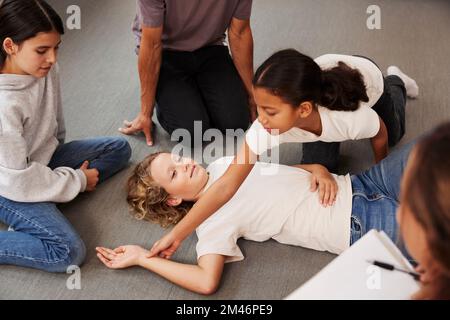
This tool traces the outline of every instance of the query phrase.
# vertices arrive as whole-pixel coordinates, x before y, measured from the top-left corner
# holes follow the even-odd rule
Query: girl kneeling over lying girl
[[[97,248],[98,256],[107,267],[117,269],[138,265],[148,269],[187,289],[204,294],[211,294],[217,289],[221,278],[224,263],[244,260],[243,255],[237,243],[238,238],[262,242],[272,238],[279,242],[339,254],[372,229],[383,230],[407,255],[399,240],[396,216],[398,206],[400,180],[409,154],[413,145],[409,144],[391,155],[377,165],[362,174],[341,176],[331,175],[322,165],[301,166],[288,166],[258,162],[232,199],[199,226],[196,230],[198,238],[197,250],[198,265],[183,264],[157,257],[150,257],[149,251],[137,246],[123,246],[116,249]],[[137,166],[128,183],[128,201],[137,218],[159,223],[164,227],[177,224],[184,216],[194,202],[202,198],[210,186],[225,173],[233,158],[222,158],[214,162],[205,169],[190,159],[176,157],[168,153],[158,153],[150,156]],[[310,191],[313,175],[335,181],[340,191],[333,206],[323,207],[317,199],[317,192]]]
[[[418,89],[416,82],[394,66],[388,69],[388,75],[385,79],[377,65],[367,58],[344,55],[329,54],[313,59],[292,49],[277,52],[259,67],[253,79],[253,90],[258,109],[258,118],[247,132],[245,142],[227,171],[193,207],[183,220],[151,247],[152,254],[170,258],[184,239],[200,225],[203,221],[229,201],[253,168],[253,164],[258,157],[279,144],[290,142],[303,143],[303,159],[297,163],[324,165],[332,173],[337,169],[339,154],[339,143],[347,140],[370,139],[377,163],[388,155],[388,145],[395,145],[402,137],[405,131],[405,116],[406,96],[417,97]],[[320,178],[315,178],[320,192],[320,200],[325,206],[334,204],[337,188],[325,188]]]

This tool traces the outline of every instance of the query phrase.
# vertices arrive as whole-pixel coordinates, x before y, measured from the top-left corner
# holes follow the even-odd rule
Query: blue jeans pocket
[[[384,231],[395,243],[397,236],[396,210],[399,204],[394,200],[377,192],[366,193],[356,192],[353,195],[351,223],[351,244],[357,241],[369,231],[373,229]]]

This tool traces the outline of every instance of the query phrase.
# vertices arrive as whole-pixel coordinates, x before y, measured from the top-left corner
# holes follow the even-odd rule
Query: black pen
[[[421,281],[420,280],[421,275],[417,273],[399,268],[387,263],[378,261],[374,260],[376,261],[367,261],[367,262],[384,269],[394,271],[394,270],[409,274],[410,275],[417,281]]]

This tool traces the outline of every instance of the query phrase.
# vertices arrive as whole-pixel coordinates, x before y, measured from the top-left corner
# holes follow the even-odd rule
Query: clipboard
[[[385,233],[372,230],[359,240],[303,285],[285,298],[287,300],[407,300],[420,289],[420,284],[407,274],[383,269],[367,262],[371,260],[379,260],[413,272],[414,268]]]

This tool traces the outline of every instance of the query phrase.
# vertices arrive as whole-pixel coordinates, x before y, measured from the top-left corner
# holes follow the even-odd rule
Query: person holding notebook
[[[403,179],[400,197],[400,207],[398,211],[398,219],[402,236],[411,255],[419,264],[417,271],[421,273],[422,289],[412,298],[419,299],[450,299],[450,202],[448,194],[450,187],[450,122],[439,127],[426,137],[414,148]]]

